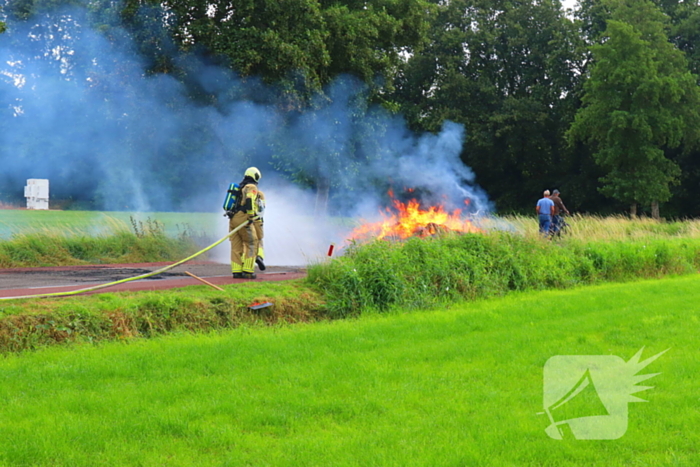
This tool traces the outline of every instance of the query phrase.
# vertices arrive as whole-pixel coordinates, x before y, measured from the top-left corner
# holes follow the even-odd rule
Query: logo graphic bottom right
[[[550,425],[544,430],[550,438],[560,440],[570,438],[581,440],[611,440],[620,438],[626,433],[628,426],[628,402],[647,402],[632,395],[654,387],[636,385],[661,373],[638,375],[636,374],[665,353],[668,349],[640,362],[643,347],[627,362],[618,356],[610,355],[560,355],[549,358],[544,367],[543,401],[544,413],[549,417]]]

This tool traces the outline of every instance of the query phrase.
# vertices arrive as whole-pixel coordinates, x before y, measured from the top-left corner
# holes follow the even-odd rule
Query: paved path
[[[0,297],[10,297],[72,291],[145,274],[173,263],[147,263],[145,264],[131,264],[32,268],[0,269]],[[209,262],[201,262],[192,261],[150,278],[124,283],[89,293],[99,293],[120,291],[159,290],[204,284],[185,274],[187,271],[218,286],[249,281],[232,278],[229,265]],[[271,266],[264,272],[257,271],[258,281],[274,281],[295,279],[304,277],[306,273],[304,268]]]

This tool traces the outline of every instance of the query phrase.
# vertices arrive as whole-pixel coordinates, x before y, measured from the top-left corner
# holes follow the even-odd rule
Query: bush
[[[329,312],[333,317],[343,317],[361,313],[368,310],[385,311],[392,307],[419,308],[459,300],[501,295],[511,291],[570,287],[602,281],[615,281],[695,272],[700,264],[700,239],[683,239],[679,238],[589,242],[574,239],[567,241],[555,242],[504,232],[494,232],[487,234],[470,234],[428,238],[413,238],[401,243],[381,240],[362,245],[353,244],[343,256],[328,263],[315,265],[309,268],[308,281],[325,294]]]

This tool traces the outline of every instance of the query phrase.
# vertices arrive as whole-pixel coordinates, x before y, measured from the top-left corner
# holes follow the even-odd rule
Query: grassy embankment
[[[498,227],[511,227],[512,231],[492,230],[487,233],[427,239],[414,238],[402,243],[378,242],[350,249],[344,256],[330,263],[309,268],[309,281],[323,290],[331,316],[346,316],[365,309],[387,310],[392,306],[418,308],[467,299],[501,295],[513,291],[565,288],[579,285],[696,273],[700,268],[700,221],[661,223],[650,220],[632,220],[621,218],[577,217],[569,220],[572,232],[565,237],[549,240],[542,239],[537,232],[537,223],[529,218],[519,217],[487,221]]]
[[[0,358],[0,465],[109,466],[115,465],[224,466],[289,466],[312,465],[558,467],[696,466],[700,464],[697,327],[700,322],[700,277],[688,277],[533,293],[516,293],[504,298],[463,303],[447,309],[413,313],[368,314],[356,319],[271,328],[247,327],[220,334],[172,336],[67,349],[58,347]],[[630,403],[627,433],[620,439],[599,441],[551,440],[545,433],[548,417],[536,414],[543,411],[543,366],[555,355],[617,355],[626,361],[643,346],[643,358],[671,349],[640,373],[662,373],[640,384],[655,387],[637,395],[649,403]]]
[[[402,243],[378,242],[353,248],[345,256],[330,262],[311,266],[307,280],[282,284],[251,284],[228,286],[224,293],[201,287],[167,292],[126,294],[120,293],[65,299],[0,302],[0,351],[15,351],[63,342],[104,340],[156,335],[180,330],[197,331],[237,326],[241,323],[313,320],[344,317],[374,310],[415,309],[507,294],[512,291],[538,290],[679,274],[696,273],[700,267],[700,230],[697,222],[659,224],[646,221],[633,222],[620,219],[578,219],[573,225],[585,230],[555,241],[545,241],[532,232],[523,234],[497,231],[479,234],[410,240]],[[274,309],[260,315],[247,310],[249,304],[268,300],[275,303]],[[625,234],[623,238],[609,238],[614,227]]]

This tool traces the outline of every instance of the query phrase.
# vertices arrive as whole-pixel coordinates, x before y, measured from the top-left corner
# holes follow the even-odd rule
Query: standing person
[[[554,203],[550,198],[550,190],[545,190],[543,194],[543,198],[539,200],[536,205],[536,210],[539,220],[539,230],[541,234],[548,235],[549,233],[553,213],[555,208]]]
[[[560,197],[560,192],[558,189],[554,189],[550,198],[554,204],[554,208],[555,207],[552,219],[552,227],[551,227],[553,234],[558,234],[561,228],[563,219],[561,217],[562,213],[570,214]]]
[[[261,177],[260,171],[254,167],[250,167],[245,172],[243,180],[240,184],[240,191],[233,210],[233,214],[229,222],[229,231],[233,230],[242,224],[246,223],[246,225],[230,237],[231,247],[231,266],[234,279],[255,279],[254,267],[259,247],[259,241],[254,223],[259,220],[258,211],[259,205],[258,201],[259,193],[257,185]]]

